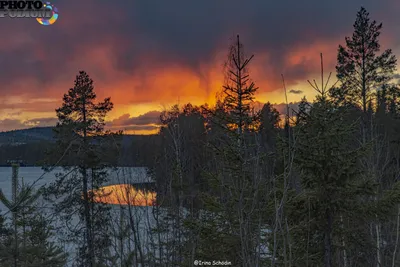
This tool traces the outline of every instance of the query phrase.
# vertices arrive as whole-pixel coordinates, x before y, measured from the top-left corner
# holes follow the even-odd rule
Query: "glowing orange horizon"
[[[128,184],[117,184],[113,185],[105,186],[99,189],[94,191],[93,196],[93,202],[98,203],[102,203],[119,205],[142,206],[152,206],[156,205],[156,192],[147,192],[140,190],[135,189],[132,185]]]
[[[150,55],[142,55],[147,64],[142,64],[134,71],[119,72],[110,60],[116,49],[113,45],[104,44],[97,47],[83,47],[88,51],[75,59],[74,64],[82,65],[86,62],[98,67],[101,71],[88,67],[87,72],[95,83],[95,90],[99,100],[109,96],[116,107],[107,115],[107,121],[112,121],[127,113],[132,118],[142,115],[150,111],[167,109],[174,104],[182,105],[188,103],[195,105],[201,105],[207,103],[212,107],[216,102],[216,94],[221,91],[225,80],[222,64],[226,59],[226,46],[216,47],[215,57],[208,62],[202,63],[199,69],[194,70],[190,67],[181,63],[169,63],[168,66],[158,64],[160,58]],[[281,76],[277,73],[288,73],[293,68],[302,66],[308,74],[303,76],[284,75],[288,93],[291,89],[304,91],[300,94],[287,93],[288,102],[298,102],[305,94],[310,101],[315,96],[315,92],[307,83],[308,78],[312,79],[319,76],[320,52],[324,53],[324,62],[327,71],[334,69],[336,54],[336,43],[340,43],[342,39],[316,42],[309,45],[294,49],[284,57],[284,67],[278,72],[274,69],[270,52],[257,52],[249,67],[251,77],[259,88],[254,100],[264,103],[268,102],[277,104],[286,102],[282,85]],[[48,119],[55,119],[54,109],[61,105],[62,96],[73,83],[75,71],[69,70],[67,74],[44,86],[34,77],[27,77],[12,82],[13,91],[2,97],[4,101],[0,116],[0,120],[7,120],[2,127],[3,131],[39,126],[52,126],[55,122]],[[156,134],[159,130],[143,127],[128,126],[114,124],[118,129],[130,134]],[[48,122],[38,123],[45,118]]]

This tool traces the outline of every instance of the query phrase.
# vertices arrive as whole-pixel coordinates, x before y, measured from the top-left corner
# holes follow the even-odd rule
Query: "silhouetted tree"
[[[114,165],[117,157],[109,157],[114,154],[112,149],[115,144],[114,135],[104,130],[106,114],[114,108],[110,98],[106,98],[103,102],[95,103],[97,97],[94,91],[93,81],[86,72],[80,71],[76,78],[74,86],[64,95],[62,106],[55,111],[59,120],[55,129],[57,144],[54,152],[64,156],[58,165],[64,166],[69,173],[60,174],[55,182],[50,185],[46,191],[48,198],[59,199],[54,204],[57,212],[70,223],[72,216],[78,216],[84,222],[84,226],[77,227],[78,230],[68,233],[80,242],[79,261],[81,266],[92,267],[99,263],[105,264],[110,242],[110,237],[107,232],[109,220],[109,207],[103,204],[93,202],[93,190],[99,189],[107,180],[107,167]],[[76,165],[71,168],[71,164]]]
[[[338,62],[336,67],[337,73],[337,77],[341,83],[341,90],[344,92],[346,100],[355,103],[360,104],[364,113],[367,113],[368,102],[372,100],[372,93],[388,82],[393,78],[393,74],[396,68],[396,58],[392,53],[391,49],[385,50],[382,54],[378,55],[380,48],[380,44],[378,38],[381,32],[382,26],[375,21],[370,22],[369,14],[363,6],[357,14],[357,18],[354,24],[354,32],[351,38],[346,37],[346,46],[339,45],[338,56]]]
[[[260,255],[257,249],[260,241],[259,237],[262,227],[260,223],[264,206],[262,201],[265,185],[262,175],[261,167],[262,157],[260,141],[256,132],[260,126],[260,116],[253,108],[253,101],[257,88],[249,76],[248,65],[253,57],[247,58],[238,35],[230,46],[225,71],[226,78],[220,100],[211,114],[211,135],[209,139],[210,155],[210,168],[207,172],[207,180],[210,187],[210,192],[204,194],[203,200],[208,211],[201,219],[202,223],[197,226],[199,231],[209,234],[201,236],[197,253],[200,258],[211,260],[219,255],[223,255],[235,265],[246,266],[256,266],[260,259]],[[209,244],[215,244],[212,238],[217,238],[221,242],[215,246]]]

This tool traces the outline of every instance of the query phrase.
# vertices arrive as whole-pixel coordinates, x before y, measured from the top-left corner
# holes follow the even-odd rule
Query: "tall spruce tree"
[[[230,47],[225,71],[226,77],[220,101],[210,117],[212,121],[209,145],[212,165],[207,173],[207,183],[211,187],[209,192],[204,194],[203,200],[207,211],[206,216],[200,219],[202,223],[199,227],[199,233],[207,233],[200,236],[198,253],[199,257],[211,260],[221,254],[234,265],[247,266],[256,266],[260,259],[259,244],[261,228],[260,224],[263,206],[262,200],[264,185],[261,173],[261,149],[256,131],[260,124],[260,116],[252,109],[253,101],[257,88],[250,78],[248,68],[250,62],[253,56],[246,58],[243,45],[237,36]]]
[[[387,49],[381,54],[379,54],[381,46],[379,42],[379,37],[381,33],[382,23],[379,24],[375,21],[370,21],[369,13],[362,7],[358,13],[356,20],[353,26],[354,30],[353,34],[351,38],[345,37],[346,46],[339,45],[336,70],[337,72],[337,77],[341,83],[340,90],[336,90],[334,96],[339,97],[344,94],[344,100],[361,106],[364,113],[367,113],[368,102],[371,101],[374,92],[384,84],[388,83],[393,78],[393,74],[396,68],[396,58],[392,53],[392,49]]]
[[[225,67],[225,85],[223,85],[223,91],[222,95],[223,97],[222,104],[226,112],[228,112],[229,116],[224,117],[229,126],[235,127],[233,128],[237,130],[237,136],[239,139],[243,137],[244,132],[255,126],[252,106],[255,93],[258,89],[255,85],[255,83],[250,80],[248,69],[248,65],[253,57],[245,58],[244,48],[240,40],[238,35],[236,40],[230,48],[227,61]]]
[[[53,153],[64,155],[62,159],[58,164],[64,166],[65,172],[59,174],[57,180],[46,189],[47,198],[54,200],[55,211],[61,215],[69,229],[66,233],[70,240],[74,240],[79,245],[78,260],[79,266],[91,267],[106,263],[106,258],[109,252],[110,238],[108,231],[110,220],[109,207],[101,203],[93,203],[93,192],[99,189],[107,180],[107,168],[113,164],[112,151],[112,134],[104,130],[105,124],[105,115],[114,108],[110,98],[106,98],[103,102],[95,103],[97,97],[94,91],[93,81],[86,72],[80,71],[76,78],[74,86],[64,95],[62,106],[56,110],[58,121],[55,131],[57,140],[57,145]],[[74,227],[70,226],[75,215],[85,224]]]
[[[392,50],[388,49],[379,54],[381,49],[379,41],[382,25],[370,20],[369,15],[365,8],[361,8],[354,24],[354,32],[352,38],[346,38],[346,47],[339,46],[337,70],[337,77],[341,83],[340,87],[332,91],[332,96],[349,104],[361,108],[362,112],[356,119],[361,118],[360,139],[363,144],[370,144],[371,149],[367,155],[359,160],[367,172],[377,183],[378,194],[374,197],[375,206],[385,210],[387,214],[391,214],[395,211],[394,207],[397,197],[396,180],[394,173],[399,172],[393,166],[394,159],[391,154],[389,135],[390,129],[382,127],[382,119],[387,110],[395,110],[396,103],[397,87],[392,82],[397,63],[396,57],[392,54]],[[386,215],[376,210],[375,219],[369,222],[369,228],[374,229],[371,233],[370,241],[375,243],[376,249],[375,256],[370,257],[371,261],[375,261],[378,266],[383,265],[385,260],[384,252],[388,237],[384,237],[384,227]],[[342,102],[337,106],[343,106]]]
[[[295,165],[301,175],[301,182],[302,192],[296,197],[291,199],[288,204],[292,227],[291,231],[294,244],[293,249],[295,257],[294,262],[300,265],[323,266],[363,266],[368,265],[366,254],[374,247],[370,244],[363,243],[367,238],[369,232],[365,232],[360,223],[372,218],[367,217],[365,197],[374,195],[375,184],[372,179],[366,180],[359,179],[363,173],[358,157],[364,156],[366,148],[354,145],[354,125],[348,124],[342,119],[346,114],[346,109],[337,109],[334,103],[324,96],[319,96],[311,106],[306,116],[302,117],[301,123],[295,127],[296,141],[296,150]],[[365,250],[359,247],[362,242]],[[346,258],[351,255],[351,259]]]

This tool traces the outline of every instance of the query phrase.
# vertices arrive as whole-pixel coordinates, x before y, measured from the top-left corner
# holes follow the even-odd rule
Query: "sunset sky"
[[[110,96],[116,107],[108,118],[110,126],[139,134],[154,132],[160,110],[178,102],[197,104],[212,102],[223,81],[222,68],[230,41],[233,36],[239,33],[247,54],[255,56],[250,66],[250,73],[259,89],[257,101],[279,104],[284,102],[281,73],[285,76],[288,90],[294,90],[288,96],[290,102],[298,102],[305,94],[310,101],[315,94],[305,80],[315,78],[319,80],[319,53],[323,53],[327,72],[334,71],[338,44],[344,44],[344,38],[351,35],[357,11],[363,6],[370,12],[371,18],[383,23],[383,31],[380,39],[384,49],[392,48],[396,55],[400,55],[400,0],[336,1],[309,0],[305,1],[225,0],[201,0],[196,1],[180,0],[161,1],[85,0],[59,0],[51,2],[59,9],[59,20],[52,26],[42,26],[31,18],[1,18],[2,40],[0,44],[0,78],[1,82],[0,131],[40,126],[56,125],[55,110],[60,104],[63,94],[71,87],[79,70],[85,70],[95,82],[95,89],[100,99]]]

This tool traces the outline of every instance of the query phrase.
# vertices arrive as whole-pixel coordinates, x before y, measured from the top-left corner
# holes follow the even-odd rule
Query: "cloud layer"
[[[3,99],[0,113],[3,120],[12,120],[0,124],[0,131],[13,120],[28,121],[37,118],[49,118],[55,115],[54,110],[60,103],[62,96],[73,84],[74,79],[79,70],[85,70],[94,79],[97,93],[101,98],[110,96],[116,107],[112,121],[113,126],[123,123],[129,125],[152,126],[141,122],[155,114],[150,112],[154,107],[139,111],[144,117],[134,118],[126,107],[149,103],[168,104],[175,102],[192,102],[197,104],[212,100],[216,91],[220,89],[223,80],[222,67],[231,37],[239,33],[248,54],[256,54],[250,69],[253,78],[260,89],[260,94],[271,99],[265,100],[278,103],[283,101],[278,90],[282,90],[281,74],[285,75],[287,86],[297,89],[291,91],[290,101],[296,101],[311,90],[298,87],[319,70],[319,53],[323,52],[326,70],[334,70],[337,47],[351,32],[356,13],[363,4],[370,11],[372,19],[385,23],[381,39],[385,47],[399,48],[400,44],[399,16],[397,11],[400,7],[399,2],[394,0],[378,1],[373,0],[335,1],[272,1],[254,0],[247,3],[239,0],[199,1],[161,1],[156,4],[145,1],[115,1],[95,0],[80,1],[74,0],[53,1],[59,11],[59,20],[52,26],[42,26],[33,19],[20,19],[2,18],[3,39],[0,45],[0,91]]]

